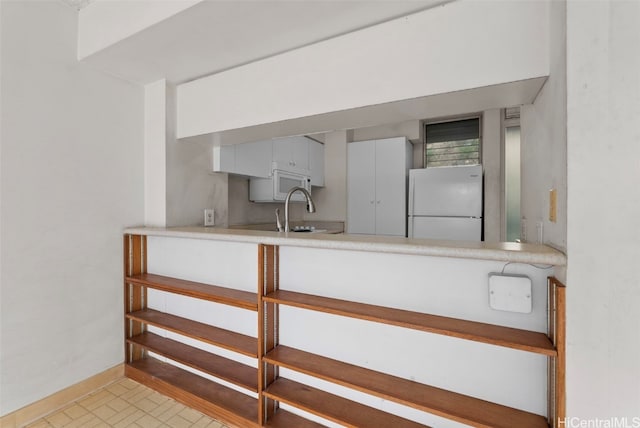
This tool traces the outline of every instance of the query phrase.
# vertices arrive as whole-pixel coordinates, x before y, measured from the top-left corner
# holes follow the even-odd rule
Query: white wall
[[[531,1],[515,2],[476,2],[463,0],[454,2],[262,60],[181,85],[178,90],[179,138],[344,110],[540,77],[548,75],[548,2]],[[238,88],[250,95],[238,97]]]
[[[501,207],[501,203],[503,168],[503,164],[501,156],[501,130],[500,109],[493,109],[483,112],[482,125],[482,161],[484,173],[484,211],[483,215],[484,227],[484,240],[490,242],[496,242],[501,240],[501,230],[503,222],[503,217]]]
[[[149,226],[161,227],[166,226],[167,186],[166,133],[166,81],[163,79],[145,86],[144,125],[144,205],[145,214],[144,225]]]
[[[188,141],[177,141],[176,136],[176,106],[175,85],[167,84],[166,109],[166,163],[167,203],[166,207],[167,217],[167,226],[204,225],[204,208],[214,208],[214,220],[217,225],[226,225],[228,214],[228,190],[227,175],[212,173],[212,145],[209,138],[193,138]]]
[[[533,104],[521,106],[521,215],[526,218],[526,242],[536,242],[537,237],[536,222],[543,222],[543,242],[562,250],[566,250],[567,219],[566,132],[567,109],[566,104],[566,23],[565,2],[551,2],[550,13],[550,56],[551,72],[549,78]],[[556,222],[549,221],[549,189],[556,189],[558,205]]]
[[[143,223],[143,89],[109,77],[76,62],[76,11],[58,1],[3,1],[1,12],[2,54],[1,145],[1,225],[0,258],[1,262],[0,345],[0,414],[6,414],[116,365],[123,361],[122,274],[122,231],[125,226]]]
[[[640,258],[640,193],[638,189],[640,164],[640,57],[637,53],[640,45],[640,2],[567,2],[567,139],[568,161],[567,299],[568,303],[567,415],[585,418],[640,417],[640,272],[637,265]]]
[[[145,225],[161,227],[170,226],[204,225],[204,208],[213,208],[216,225],[228,225],[227,175],[212,173],[212,144],[210,139],[205,137],[196,137],[183,141],[177,141],[175,134],[175,87],[163,79],[145,86],[144,163]]]
[[[351,141],[353,137],[351,131],[336,131],[325,134],[325,143],[324,147],[325,161],[325,187],[321,188],[313,188],[313,198],[317,209],[316,213],[308,213],[303,210],[304,220],[346,221],[347,199],[346,175],[347,167],[347,143]]]

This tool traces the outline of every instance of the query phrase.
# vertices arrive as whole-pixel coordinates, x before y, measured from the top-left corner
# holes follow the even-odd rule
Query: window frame
[[[428,163],[427,158],[427,126],[444,123],[463,121],[473,119],[477,119],[479,123],[478,150],[478,161],[477,165],[482,165],[483,147],[483,113],[469,113],[471,114],[456,116],[446,117],[434,119],[423,120],[421,125],[422,139],[423,142],[422,147],[422,162],[423,168],[427,168]],[[454,165],[446,165],[449,166],[456,166]],[[434,166],[430,167],[434,169]]]

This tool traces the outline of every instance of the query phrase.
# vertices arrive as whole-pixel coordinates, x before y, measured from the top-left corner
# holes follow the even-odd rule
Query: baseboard
[[[8,414],[4,416],[0,417],[0,428],[20,428],[61,408],[71,402],[75,401],[88,394],[115,381],[124,377],[124,364],[120,364],[112,368],[91,377],[55,393],[47,397]]]

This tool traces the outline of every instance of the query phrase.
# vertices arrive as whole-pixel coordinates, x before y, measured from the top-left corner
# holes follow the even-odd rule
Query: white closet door
[[[376,203],[375,194],[375,145],[369,141],[349,143],[347,148],[347,233],[362,234],[376,234],[376,224],[375,207]]]

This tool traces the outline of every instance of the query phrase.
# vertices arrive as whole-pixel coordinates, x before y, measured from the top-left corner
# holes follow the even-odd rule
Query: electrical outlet
[[[205,209],[204,212],[204,226],[214,226],[214,209],[210,208],[212,209]]]

